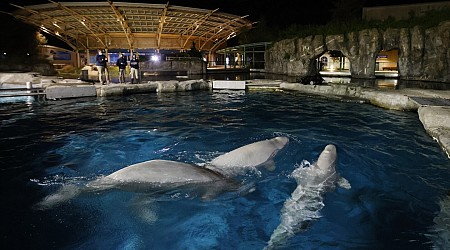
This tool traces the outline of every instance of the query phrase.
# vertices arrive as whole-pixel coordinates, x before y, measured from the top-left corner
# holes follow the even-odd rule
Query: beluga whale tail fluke
[[[288,141],[288,137],[277,137],[269,140],[265,140],[246,145],[224,154],[214,159],[211,163],[207,163],[205,167],[181,162],[166,160],[152,160],[134,164],[121,169],[106,176],[103,176],[84,185],[74,185],[70,184],[64,185],[57,192],[46,197],[37,204],[37,208],[43,209],[47,209],[60,204],[69,200],[84,192],[99,192],[112,189],[118,189],[136,192],[155,194],[160,194],[166,191],[176,190],[180,189],[192,191],[197,194],[203,199],[211,199],[223,192],[235,191],[243,194],[252,190],[252,188],[246,186],[232,178],[241,173],[243,169],[255,168],[267,164],[271,162],[276,153],[286,145]]]
[[[337,185],[347,189],[351,188],[350,184],[336,172],[336,164],[337,154],[335,145],[329,144],[325,148],[321,153],[316,162],[308,167],[299,167],[294,170],[291,175],[297,181],[297,187],[292,193],[290,198],[286,200],[281,211],[280,223],[270,237],[268,244],[264,249],[273,249],[282,246],[287,240],[298,232],[306,230],[311,222],[321,217],[320,211],[325,205],[323,202],[323,197],[326,192],[334,189]]]

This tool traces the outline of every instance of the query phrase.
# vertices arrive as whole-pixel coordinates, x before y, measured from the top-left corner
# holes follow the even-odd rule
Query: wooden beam
[[[209,41],[212,41],[213,38],[218,37],[218,36],[220,33],[220,32],[229,27],[234,23],[238,21],[239,20],[246,18],[249,15],[245,15],[247,16],[238,17],[231,20],[230,20],[224,24],[220,27],[219,31],[214,34],[206,40],[205,41],[204,45],[202,45],[202,47],[199,48],[202,49],[205,44]],[[236,31],[229,32],[231,33],[226,36],[228,37],[232,32],[236,32]]]
[[[157,38],[157,50],[161,49],[160,48],[161,35],[162,33],[164,24],[166,17],[169,4],[169,2],[168,1],[164,8],[161,15],[159,22],[157,33],[156,40]]]
[[[184,43],[181,47],[181,49],[184,49],[186,45],[189,40],[195,33],[200,26],[215,12],[219,10],[218,8],[214,10],[213,10],[206,14],[201,18],[196,21],[189,27],[184,31],[180,34],[181,37],[187,33],[192,29],[192,30],[189,35],[186,39]]]
[[[93,30],[85,24],[89,21],[87,19],[80,14],[69,8],[65,6],[60,3],[52,1],[53,0],[47,0],[50,2],[54,4],[63,10],[67,12],[81,23],[87,30],[91,32],[92,35],[96,37],[105,48],[107,48],[107,46]],[[88,24],[103,32],[103,34],[106,34],[106,32],[102,29],[93,23],[91,22],[88,23]]]
[[[76,46],[66,37],[68,36],[64,37],[61,35],[64,34],[65,35],[66,34],[64,29],[63,29],[59,26],[54,26],[60,30],[62,34],[60,34],[59,33],[59,32],[52,29],[46,28],[44,27],[43,23],[37,23],[37,20],[34,20],[23,16],[19,16],[19,15],[15,16],[13,15],[16,19],[20,19],[23,21],[33,25],[40,28],[40,30],[41,30],[50,35],[54,36],[62,41],[63,41],[69,45],[72,49],[76,49]],[[34,10],[20,6],[12,4],[11,5],[13,6],[27,11],[33,14],[39,15],[45,17],[47,22],[48,19],[52,23],[54,22],[51,20],[56,20],[58,19],[53,18],[50,16],[46,15]],[[59,20],[61,23],[65,23]],[[77,43],[76,40],[75,43]]]
[[[133,44],[134,40],[133,35],[131,31],[131,29],[126,20],[125,17],[124,17],[113,3],[112,1],[108,0],[108,2],[110,5],[115,14],[116,14],[118,22],[120,22],[122,28],[126,36],[129,46],[130,49],[133,49]]]

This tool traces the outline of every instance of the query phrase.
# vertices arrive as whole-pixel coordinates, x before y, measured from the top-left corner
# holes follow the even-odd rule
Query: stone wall
[[[1,62],[0,65],[0,72],[35,72],[45,76],[53,76],[57,75],[57,71],[54,69],[53,65],[47,62],[38,63],[32,64],[21,64],[11,63]]]
[[[450,82],[450,21],[446,21],[435,27],[427,29],[418,26],[411,28],[380,30],[382,29],[369,29],[345,34],[324,36],[320,35],[310,36],[305,38],[287,39],[274,43],[265,53],[265,72],[295,76],[303,76],[317,73],[315,60],[329,50],[339,50],[349,59],[351,76],[355,78],[375,78],[375,65],[377,54],[382,50],[399,49],[398,71],[401,79],[446,82]]]
[[[187,75],[199,75],[206,74],[206,62],[200,59],[196,60],[181,60],[159,61],[149,61],[141,62],[140,67],[141,71],[154,72],[186,72]]]

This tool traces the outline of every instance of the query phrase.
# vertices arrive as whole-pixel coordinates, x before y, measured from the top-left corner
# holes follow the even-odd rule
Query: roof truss
[[[107,1],[103,2],[57,2],[49,0],[49,4],[32,5],[23,7],[15,5],[18,9],[11,14],[18,19],[36,26],[44,28],[52,34],[58,34],[73,47],[80,48],[116,48],[143,49],[147,48],[160,49],[176,49],[185,50],[194,41],[199,43],[201,50],[209,50],[219,42],[223,43],[232,36],[237,33],[244,27],[251,28],[253,23],[246,19],[247,16],[241,17],[217,11],[219,9],[209,10],[161,4],[131,3]]]

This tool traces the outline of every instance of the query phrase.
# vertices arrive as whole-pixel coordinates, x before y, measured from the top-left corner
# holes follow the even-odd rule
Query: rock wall
[[[57,71],[54,68],[52,64],[46,62],[33,64],[19,64],[11,63],[9,64],[1,61],[0,66],[0,72],[35,72],[45,76],[53,76],[57,75]]]
[[[199,75],[206,74],[206,62],[200,60],[193,60],[179,61],[175,60],[169,61],[149,61],[141,62],[140,67],[141,71],[158,72],[186,72],[187,75]]]
[[[315,60],[329,50],[339,50],[349,59],[351,76],[357,78],[375,78],[375,65],[377,54],[382,50],[399,49],[398,69],[400,78],[407,80],[450,82],[450,21],[446,21],[436,27],[425,29],[419,26],[409,29],[369,29],[345,34],[324,36],[318,35],[301,38],[283,40],[275,43],[265,53],[265,72],[295,76],[314,75],[317,71]]]

